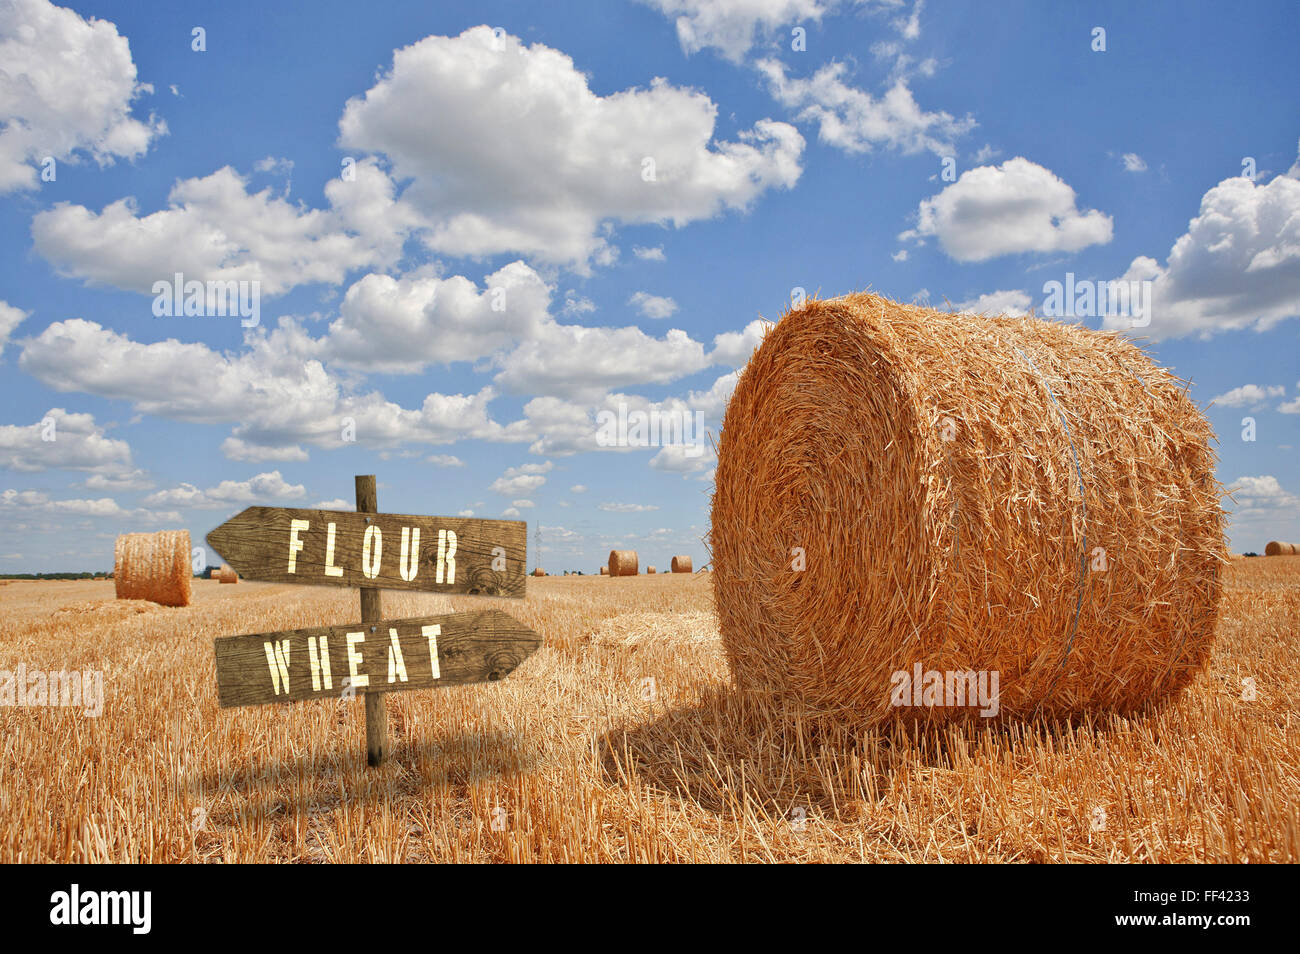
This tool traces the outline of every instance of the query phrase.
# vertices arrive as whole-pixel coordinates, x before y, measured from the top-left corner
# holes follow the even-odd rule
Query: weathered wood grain
[[[387,712],[383,693],[367,691],[365,697],[365,710],[368,766],[374,767],[382,765],[387,753]],[[373,514],[378,512],[377,490],[377,479],[375,475],[356,475],[354,479],[356,511],[363,514]],[[382,621],[382,592],[377,588],[361,588],[360,593],[360,610],[362,623],[376,623]]]
[[[392,514],[374,514],[252,506],[207,534],[207,541],[244,579],[276,582],[433,591],[523,598],[526,591],[526,526],[525,522]],[[420,531],[414,579],[404,579],[400,568],[404,527],[414,542],[414,531]],[[377,527],[379,556],[376,576],[367,576],[362,567],[365,536],[369,526]],[[445,558],[450,549],[450,534],[455,534],[454,580],[447,583],[452,561]],[[327,561],[330,524],[335,525],[332,560]],[[295,532],[292,521],[305,521],[308,526]],[[444,582],[437,582],[440,562],[444,571]],[[440,530],[442,534],[444,560],[440,560]],[[412,554],[408,553],[407,570],[411,569]]]
[[[324,698],[349,698],[357,693],[401,691],[499,680],[505,677],[541,645],[540,636],[500,610],[481,611],[215,638],[214,643],[220,706],[229,707]],[[436,651],[436,670],[424,626],[440,629],[433,637]],[[399,655],[391,649],[394,630],[407,679],[400,679]],[[313,683],[313,664],[309,640],[314,640],[318,662]],[[353,668],[368,684],[348,684]],[[349,633],[354,635],[350,651],[360,658],[354,663],[349,657]]]

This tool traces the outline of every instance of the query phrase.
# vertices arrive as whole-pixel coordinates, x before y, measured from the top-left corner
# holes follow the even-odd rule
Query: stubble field
[[[391,757],[382,769],[366,768],[361,700],[222,709],[217,704],[212,637],[356,621],[356,591],[195,580],[195,602],[182,610],[113,599],[113,582],[0,583],[0,669],[101,669],[106,701],[98,719],[71,708],[0,707],[0,862],[653,862],[660,861],[1279,862],[1300,860],[1300,557],[1236,560],[1229,568],[1218,638],[1208,669],[1176,703],[1136,718],[1102,718],[1073,725],[1027,723],[909,732],[817,723],[765,709],[733,692],[716,626],[708,574],[530,579],[525,601],[384,593],[385,619],[498,606],[541,634],[544,646],[502,683],[390,694],[388,700]]]

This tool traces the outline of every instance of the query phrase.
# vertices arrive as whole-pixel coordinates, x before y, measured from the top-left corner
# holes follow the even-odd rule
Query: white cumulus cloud
[[[1227,487],[1235,504],[1234,513],[1248,517],[1264,514],[1295,510],[1300,504],[1300,498],[1284,489],[1275,476],[1269,475],[1239,477]]]
[[[1135,259],[1121,280],[1152,281],[1152,321],[1138,333],[1154,339],[1194,335],[1206,338],[1219,331],[1250,328],[1263,332],[1286,319],[1300,316],[1300,180],[1288,174],[1261,185],[1241,176],[1224,180],[1204,194],[1198,215],[1190,221],[1188,230],[1174,242],[1164,265],[1146,256]],[[1129,319],[1117,317],[1106,320],[1106,326],[1126,330]]]
[[[547,482],[544,475],[552,470],[553,464],[550,460],[539,464],[526,464],[515,467],[507,468],[503,475],[492,483],[489,489],[508,497],[518,497],[533,493]]]
[[[1237,408],[1260,405],[1270,399],[1283,396],[1286,388],[1280,386],[1261,386],[1253,384],[1247,384],[1232,389],[1211,399],[1214,405]]]
[[[773,326],[771,322],[761,319],[753,319],[741,332],[725,332],[714,337],[713,349],[709,356],[709,363],[726,366],[740,367],[747,363],[753,352],[761,343],[764,337]]]
[[[205,177],[180,180],[170,189],[167,208],[141,215],[133,198],[118,199],[97,212],[80,205],[62,203],[33,217],[32,232],[35,249],[65,276],[150,294],[156,281],[173,281],[177,272],[187,281],[258,281],[261,295],[274,296],[306,282],[341,283],[349,271],[361,267],[389,265],[396,260],[413,219],[394,198],[394,184],[375,163],[367,161],[355,165],[355,180],[333,179],[325,187],[328,209],[308,209],[273,194],[269,188],[250,194],[247,180],[228,165]]]
[[[0,194],[35,187],[39,180],[36,167],[48,155],[57,161],[76,162],[84,154],[103,166],[143,155],[155,137],[166,133],[165,124],[151,116],[146,122],[132,116],[132,103],[140,94],[153,92],[148,84],[139,83],[129,44],[110,20],[84,18],[73,11],[42,0],[8,0],[0,5]]]
[[[89,413],[70,413],[62,408],[51,408],[40,420],[28,425],[0,425],[0,467],[18,472],[33,473],[51,470],[77,470],[120,479],[135,474],[131,461],[131,451],[127,441],[108,437]]]
[[[651,319],[665,319],[672,316],[679,308],[676,301],[670,297],[658,296],[642,291],[637,291],[630,298],[628,303],[638,310],[642,316]]]
[[[173,488],[158,491],[145,498],[144,503],[149,506],[168,506],[192,509],[217,509],[239,505],[249,505],[298,500],[307,495],[304,485],[287,483],[278,470],[259,474],[245,481],[225,480],[205,491],[190,483],[183,483]]]
[[[1019,290],[997,290],[954,305],[956,312],[980,315],[999,315],[1022,316],[1029,314],[1031,306],[1031,298],[1026,292]]]
[[[496,377],[496,382],[511,392],[572,398],[592,398],[612,387],[648,383],[667,383],[708,366],[703,345],[678,328],[670,330],[661,338],[652,337],[635,326],[620,328],[592,328],[575,325],[548,324],[541,328],[536,338],[522,343],[501,359],[502,370]]]
[[[953,155],[955,140],[971,131],[977,125],[972,117],[957,118],[946,112],[927,112],[921,108],[903,79],[898,79],[879,98],[846,82],[847,63],[835,62],[825,65],[809,78],[803,79],[788,76],[786,66],[778,60],[768,59],[756,63],[776,101],[796,112],[798,121],[817,123],[821,141],[852,154],[869,152],[879,146],[896,149],[905,154],[928,151],[940,156]]]
[[[1079,210],[1075,191],[1049,170],[1020,156],[998,165],[972,168],[938,194],[920,201],[917,227],[899,235],[904,240],[935,236],[946,253],[958,262],[981,262],[1009,254],[1026,253],[1073,252],[1094,244],[1107,244],[1113,235],[1113,219],[1098,210]]]
[[[427,229],[421,237],[432,251],[464,257],[516,253],[581,269],[614,257],[603,224],[656,223],[680,226],[733,209],[745,209],[767,189],[792,187],[799,177],[804,138],[789,124],[762,119],[732,142],[714,139],[717,107],[705,94],[654,79],[649,86],[598,96],[568,55],[541,44],[525,45],[517,38],[479,25],[455,37],[430,36],[395,52],[392,67],[363,95],[349,99],[340,121],[340,146],[389,156],[397,179],[409,182],[402,199],[419,212]]]
[[[673,20],[682,50],[689,55],[711,47],[732,62],[740,62],[751,48],[779,29],[788,35],[790,28],[804,21],[820,21],[823,15],[837,6],[838,0],[642,0]]]
[[[378,391],[356,392],[326,370],[320,361],[307,356],[313,345],[290,323],[269,334],[251,336],[249,349],[236,355],[218,352],[201,343],[169,339],[145,344],[82,318],[55,322],[26,344],[19,358],[20,368],[57,391],[80,391],[108,399],[130,401],[138,411],[168,419],[201,423],[234,423],[234,437],[243,442],[226,448],[247,455],[249,443],[278,449],[301,443],[322,447],[343,447],[343,430],[350,425],[359,444],[383,448],[406,442],[444,444],[463,438],[509,441],[533,439],[521,422],[504,427],[491,419],[487,407],[497,393],[489,386],[472,395],[429,393],[420,407],[408,409],[387,400]]]
[[[1121,161],[1126,171],[1133,172],[1143,172],[1147,170],[1148,166],[1141,156],[1132,152],[1123,154]]]
[[[551,292],[538,274],[523,262],[513,262],[486,277],[482,291],[464,276],[441,278],[426,273],[399,277],[370,273],[349,288],[340,307],[340,317],[332,323],[324,343],[325,353],[338,362],[375,371],[414,373],[433,363],[477,360],[524,339],[536,339],[543,325],[553,324],[547,312]]]
[[[0,354],[4,351],[10,337],[19,324],[30,314],[0,299]]]

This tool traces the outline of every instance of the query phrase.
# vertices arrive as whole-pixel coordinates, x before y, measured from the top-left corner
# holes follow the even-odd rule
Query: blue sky
[[[651,565],[685,552],[704,564],[712,458],[675,447],[601,447],[597,414],[622,407],[700,418],[715,434],[736,371],[797,288],[829,295],[860,289],[962,309],[1042,313],[1047,281],[1150,281],[1150,325],[1135,330],[1125,316],[1087,315],[1083,323],[1146,336],[1155,358],[1187,380],[1220,436],[1220,481],[1234,489],[1231,548],[1262,551],[1266,539],[1300,539],[1300,322],[1300,61],[1293,54],[1299,16],[1292,4],[1103,4],[1060,10],[1053,5],[807,0],[386,4],[321,3],[279,11],[254,3],[138,5],[22,1],[0,7],[0,346],[0,572],[109,568],[118,532],[187,526],[195,540],[245,505],[351,502],[353,473],[378,473],[382,510],[526,519],[533,565],[593,572],[613,546],[635,547]],[[227,316],[155,317],[153,282],[183,279],[257,283],[258,326]]]

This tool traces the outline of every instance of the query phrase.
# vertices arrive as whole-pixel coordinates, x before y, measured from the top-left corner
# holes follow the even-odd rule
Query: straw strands
[[[121,599],[137,599],[148,600],[165,606],[182,607],[190,604],[192,579],[190,541],[188,530],[152,532],[119,535],[116,539],[114,577],[116,598]]]
[[[899,696],[899,681],[919,673],[999,674],[999,712],[1004,716],[1134,710],[1178,691],[1201,669],[1211,648],[1226,556],[1210,426],[1185,394],[1185,385],[1122,336],[1034,319],[956,316],[863,294],[808,302],[783,316],[744,369],[724,417],[712,509],[714,593],[731,669],[741,690],[795,700],[815,711],[939,721],[969,716],[976,708]]]

